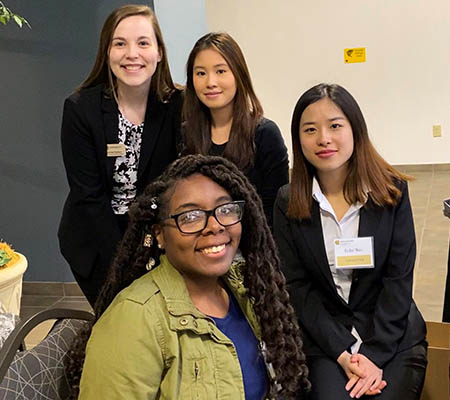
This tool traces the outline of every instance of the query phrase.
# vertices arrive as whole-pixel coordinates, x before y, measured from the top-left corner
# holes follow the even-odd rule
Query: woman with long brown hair
[[[250,183],[234,164],[220,157],[189,155],[174,162],[161,177],[152,183],[130,208],[130,222],[99,298],[95,306],[96,322],[79,339],[70,369],[72,387],[77,388],[85,352],[85,359],[82,371],[79,399],[211,399],[260,400],[269,398],[301,399],[308,384],[301,338],[280,268],[276,248],[264,216],[261,201]],[[238,247],[242,257],[235,258]]]
[[[60,248],[82,290],[92,306],[103,283],[117,244],[127,226],[127,213],[129,205],[148,183],[161,174],[167,166],[176,158],[182,99],[181,94],[172,81],[167,58],[167,53],[156,17],[149,7],[142,5],[125,5],[114,10],[105,21],[101,34],[97,57],[91,73],[76,91],[65,100],[61,133],[63,155],[70,191],[66,201],[59,229]]]
[[[209,33],[198,40],[190,53],[186,67],[187,79],[183,111],[184,153],[193,154],[197,153],[222,156],[234,162],[247,176],[255,187],[263,202],[265,213],[271,227],[273,204],[279,188],[289,181],[289,170],[287,150],[279,128],[274,122],[263,117],[263,109],[254,91],[243,53],[234,39],[228,33]]]
[[[357,103],[348,91],[337,85],[320,84],[308,90],[300,97],[294,110],[291,127],[294,161],[291,183],[280,190],[274,209],[274,231],[293,304],[304,335],[304,345],[312,385],[311,400],[337,400],[372,395],[379,399],[419,400],[425,375],[427,345],[425,339],[425,323],[412,298],[413,274],[415,259],[415,235],[407,184],[408,177],[390,166],[376,151],[370,141],[363,115]]]

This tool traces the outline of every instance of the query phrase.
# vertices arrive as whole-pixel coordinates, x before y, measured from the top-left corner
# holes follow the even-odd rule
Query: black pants
[[[94,263],[94,265],[89,276],[87,278],[79,274],[71,268],[71,270],[80,288],[90,304],[93,308],[98,296],[100,291],[106,279],[107,275],[110,265],[110,261],[101,259],[100,255],[98,255]]]
[[[449,245],[449,250],[448,263],[447,274],[446,285],[444,301],[443,316],[442,322],[450,322],[450,242]]]
[[[101,289],[107,278],[108,273],[115,254],[98,253],[97,257],[93,263],[93,267],[88,277],[83,276],[78,273],[72,267],[71,270],[75,278],[83,293],[93,308]],[[118,225],[122,236],[124,234],[128,224],[128,214],[124,214],[122,215],[116,215]],[[117,247],[116,243],[113,247]]]
[[[383,389],[381,394],[372,396],[362,396],[361,399],[386,400],[419,400],[423,387],[425,376],[427,361],[427,344],[425,341],[409,349],[398,353],[383,369],[383,379],[387,381],[387,386]],[[312,389],[307,398],[309,400],[350,400],[349,392],[345,391],[345,386],[348,381],[348,379],[340,365],[337,362],[326,357],[312,357],[308,359],[309,372],[310,371],[309,377],[312,385]]]

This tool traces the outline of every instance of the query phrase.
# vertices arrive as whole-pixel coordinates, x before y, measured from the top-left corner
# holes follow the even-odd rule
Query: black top
[[[264,210],[269,226],[272,226],[273,216],[273,205],[279,189],[281,187],[289,182],[289,164],[287,150],[279,128],[273,121],[263,118],[256,128],[254,137],[255,143],[255,160],[252,168],[245,172],[246,176],[255,187],[263,203]],[[213,155],[221,156],[225,150],[226,143],[219,145],[213,143],[208,154]]]
[[[113,97],[105,93],[103,84],[74,93],[65,100],[61,133],[62,150],[70,191],[65,203],[58,233],[61,251],[72,269],[84,277],[88,277],[97,257],[109,261],[122,234],[120,223],[111,206],[114,166],[116,157],[107,157],[107,144],[118,143],[118,107]],[[149,95],[144,123],[136,186],[137,194],[141,193],[147,184],[159,176],[176,157],[181,114],[182,96],[180,91],[176,91],[167,102],[161,102],[153,96]]]
[[[338,295],[328,263],[324,242],[318,202],[313,202],[310,221],[290,218],[286,215],[289,198],[289,184],[281,189],[274,206],[274,236],[278,247],[292,302],[304,335],[304,349],[307,356],[327,356],[335,360],[356,341],[351,331],[353,325],[364,342],[358,350],[381,368],[399,352],[415,345],[425,339],[426,330],[424,321],[412,298],[412,290],[416,250],[413,220],[406,182],[398,184],[403,196],[395,207],[378,207],[369,199],[360,210],[358,237],[373,237],[375,267],[371,269],[358,269],[353,272],[350,296],[348,304]]]

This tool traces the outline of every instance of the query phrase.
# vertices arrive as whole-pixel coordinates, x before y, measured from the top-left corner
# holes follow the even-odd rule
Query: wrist
[[[346,350],[342,352],[337,359],[337,362],[342,366],[346,364],[351,356],[351,354]]]

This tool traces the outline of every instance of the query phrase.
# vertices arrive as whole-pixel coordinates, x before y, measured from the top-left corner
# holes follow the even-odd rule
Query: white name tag
[[[107,144],[107,157],[120,157],[125,155],[126,153],[126,149],[125,144],[121,143],[117,143],[115,144]]]
[[[335,265],[336,269],[347,269],[370,268],[374,268],[373,245],[373,237],[359,237],[357,238],[340,238],[334,240],[335,260]]]

